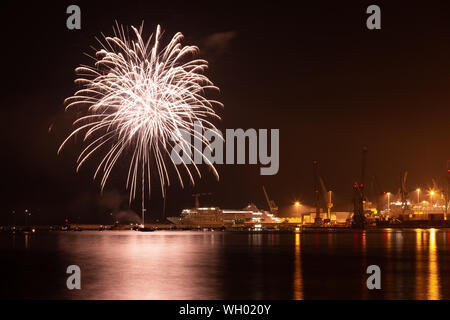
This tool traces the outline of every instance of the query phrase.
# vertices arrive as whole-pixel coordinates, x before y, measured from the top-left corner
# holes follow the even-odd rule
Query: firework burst
[[[144,208],[145,193],[150,194],[151,171],[156,170],[163,196],[170,183],[168,167],[174,166],[180,185],[184,185],[181,173],[169,155],[175,143],[173,137],[195,150],[191,142],[183,139],[182,131],[187,131],[195,135],[194,122],[199,123],[205,128],[216,129],[210,119],[220,119],[213,108],[217,105],[222,106],[221,102],[207,99],[204,92],[209,89],[218,90],[204,74],[207,67],[207,61],[193,58],[199,52],[196,46],[182,46],[180,42],[184,35],[178,32],[164,48],[160,46],[161,30],[159,24],[154,34],[144,41],[142,34],[143,26],[139,28],[131,27],[131,31],[116,24],[114,36],[97,39],[102,48],[96,50],[93,66],[81,66],[75,69],[78,78],[74,82],[82,87],[72,96],[66,99],[67,109],[76,108],[80,116],[74,122],[74,130],[61,145],[58,152],[76,135],[82,135],[84,146],[77,160],[77,170],[95,154],[102,154],[93,177],[101,176],[101,185],[102,191],[112,171],[119,161],[128,165],[126,184],[130,197],[130,202],[135,198],[139,183],[142,190],[142,207]],[[182,165],[191,182],[194,183],[194,173],[201,177],[198,167],[194,164],[191,168]],[[204,158],[205,163],[211,167],[214,174],[218,177],[217,171],[209,160]],[[209,147],[209,141],[200,136],[205,146]]]

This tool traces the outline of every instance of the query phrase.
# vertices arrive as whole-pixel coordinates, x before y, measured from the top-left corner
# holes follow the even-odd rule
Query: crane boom
[[[270,208],[271,206],[270,201],[268,195],[264,186],[262,186],[263,190],[268,206],[269,206],[269,210],[272,208]]]
[[[269,208],[269,211],[274,214],[275,213],[278,211],[278,208],[274,201],[269,199],[269,197],[266,190],[264,186],[262,186],[265,197]]]
[[[353,186],[354,194],[354,206],[353,223],[352,223],[354,227],[360,229],[364,229],[365,227],[364,203],[365,202],[364,185],[365,178],[366,162],[366,157],[368,149],[365,145],[362,150],[361,174],[360,180],[358,186],[358,182],[355,182]]]
[[[365,194],[364,190],[365,186],[365,181],[367,156],[368,149],[365,145],[362,150],[362,158],[361,169],[360,186],[360,190],[363,202],[365,199]]]
[[[326,204],[327,214],[327,219],[331,219],[331,208],[333,207],[332,198],[332,192],[328,190],[327,189],[323,180],[321,176],[319,176],[319,178],[322,190],[323,197]]]
[[[448,160],[447,163],[447,188],[445,194],[445,219],[448,219],[447,215],[448,215],[449,198],[450,184],[450,160]]]
[[[402,208],[402,212],[405,213],[405,212],[408,208],[407,199],[408,194],[407,183],[408,171],[404,171],[401,175],[401,188],[400,190],[401,194]]]
[[[313,163],[313,167],[314,187],[314,196],[315,216],[315,224],[319,224],[321,223],[320,212],[320,197],[319,184],[318,165],[318,161],[314,160]]]
[[[319,177],[319,179],[322,190],[323,197],[326,203],[330,202],[327,200],[329,200],[327,195],[328,193],[328,189],[327,189],[323,180],[322,177]]]

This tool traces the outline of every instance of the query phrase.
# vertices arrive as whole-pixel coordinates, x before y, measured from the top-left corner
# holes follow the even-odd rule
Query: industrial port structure
[[[364,145],[361,156],[361,171],[359,179],[353,183],[353,212],[349,213],[346,224],[357,229],[363,229],[374,226],[398,226],[402,227],[413,226],[450,226],[448,219],[450,176],[450,160],[447,161],[447,180],[445,186],[440,186],[433,178],[433,188],[427,190],[429,201],[421,201],[420,196],[421,189],[409,190],[407,183],[408,171],[400,172],[399,188],[396,196],[389,192],[382,191],[376,176],[372,176],[370,183],[375,194],[371,199],[367,196],[366,179],[366,168],[368,148]],[[318,170],[318,160],[313,160],[314,192],[314,207],[315,219],[309,223],[316,227],[331,227],[340,219],[331,219],[333,206],[331,194],[331,190],[327,190]],[[387,197],[387,207],[382,206],[384,201],[379,201]],[[416,201],[411,199],[413,194],[417,193]],[[321,205],[322,198],[325,205]]]
[[[199,206],[199,196],[210,195],[210,193],[195,193],[195,208],[184,209],[180,217],[168,217],[170,221],[178,225],[188,225],[196,227],[213,227],[219,225],[223,227],[259,229],[263,228],[306,229],[310,228],[326,230],[340,228],[363,229],[375,227],[423,227],[450,226],[448,215],[450,179],[450,161],[447,161],[447,182],[445,186],[439,186],[433,179],[433,188],[428,191],[429,201],[420,199],[421,189],[409,190],[407,183],[408,172],[404,171],[400,173],[398,194],[382,191],[376,175],[371,176],[370,183],[371,197],[368,196],[366,184],[367,178],[366,166],[368,151],[368,147],[363,147],[361,154],[361,161],[360,176],[353,184],[353,210],[349,212],[341,212],[333,211],[332,191],[326,188],[323,177],[319,174],[319,162],[315,159],[312,164],[313,174],[313,204],[311,212],[304,212],[293,217],[278,217],[278,207],[274,200],[270,199],[265,186],[262,187],[269,211],[260,210],[251,204],[242,210],[223,210],[217,207],[203,208]],[[297,210],[302,205],[295,201],[294,205]]]

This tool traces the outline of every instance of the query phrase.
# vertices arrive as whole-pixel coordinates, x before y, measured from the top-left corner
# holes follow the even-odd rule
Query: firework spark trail
[[[144,41],[142,37],[143,25],[138,29],[131,26],[132,36],[127,36],[126,30],[116,23],[113,37],[103,36],[102,40],[96,39],[102,47],[96,53],[93,66],[80,66],[74,70],[79,77],[74,82],[83,87],[72,96],[66,99],[66,110],[77,106],[83,115],[74,121],[74,130],[61,145],[58,154],[74,135],[81,134],[86,145],[79,155],[77,170],[96,153],[104,152],[93,177],[101,176],[101,189],[103,190],[114,167],[131,150],[126,186],[130,193],[130,202],[135,199],[139,178],[141,178],[142,200],[143,205],[146,185],[150,195],[152,162],[155,164],[163,196],[165,196],[165,188],[170,185],[169,172],[166,164],[172,163],[181,186],[185,186],[181,174],[170,155],[175,142],[170,138],[177,137],[182,144],[197,151],[190,141],[183,138],[181,131],[188,131],[197,139],[201,139],[206,148],[210,148],[209,142],[194,129],[194,122],[200,123],[203,129],[216,127],[207,119],[212,118],[221,119],[214,110],[214,105],[223,106],[220,102],[204,98],[205,90],[210,89],[219,90],[203,73],[207,68],[207,61],[191,57],[199,52],[196,46],[181,46],[180,41],[184,35],[177,33],[166,47],[160,48],[161,28],[157,26],[156,33]],[[194,175],[188,165],[183,166],[191,181],[194,185]],[[205,163],[211,167],[214,174],[218,179],[218,173],[210,161],[203,156]],[[198,167],[192,162],[194,171],[201,177]]]

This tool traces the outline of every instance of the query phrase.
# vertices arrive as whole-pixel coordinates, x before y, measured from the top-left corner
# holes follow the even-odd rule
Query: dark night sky
[[[337,209],[350,210],[353,181],[359,177],[361,147],[368,145],[368,176],[376,175],[385,191],[397,192],[401,170],[409,170],[409,188],[430,186],[432,177],[444,181],[446,160],[450,159],[449,142],[450,24],[450,6],[444,1],[429,1],[416,4],[411,1],[360,1],[330,2],[297,1],[295,5],[277,2],[278,6],[259,3],[228,2],[224,4],[192,2],[187,6],[168,1],[146,1],[137,2],[77,2],[82,12],[82,29],[74,32],[66,28],[66,9],[72,2],[60,1],[56,4],[22,4],[11,1],[2,1],[2,68],[3,84],[1,105],[2,185],[1,221],[10,221],[11,210],[32,209],[37,222],[60,221],[65,217],[81,216],[82,221],[104,221],[105,213],[120,206],[112,200],[99,198],[99,181],[92,182],[93,165],[87,166],[75,175],[75,160],[81,144],[74,144],[58,157],[55,151],[71,129],[72,115],[64,112],[64,99],[75,91],[73,68],[89,61],[82,52],[92,53],[89,47],[101,33],[110,34],[115,20],[124,25],[138,25],[145,19],[145,35],[150,35],[159,23],[165,31],[165,40],[179,30],[185,35],[184,44],[198,44],[201,56],[210,62],[209,77],[222,90],[219,98],[224,104],[222,128],[280,128],[280,170],[276,176],[259,176],[259,166],[217,166],[222,178],[219,183],[203,169],[205,178],[195,187],[182,190],[176,185],[169,190],[166,215],[172,215],[193,204],[192,192],[214,192],[204,203],[239,209],[251,201],[266,210],[261,186],[265,185],[273,199],[281,206],[290,205],[296,198],[307,204],[312,204],[312,160],[319,160],[321,174],[329,188],[335,191]],[[382,30],[370,31],[365,26],[369,4],[379,4],[382,12]],[[154,219],[161,217],[161,200],[156,188],[149,205]],[[107,188],[125,194],[124,186],[119,173]],[[211,44],[211,36],[224,31],[233,36],[227,41]]]

